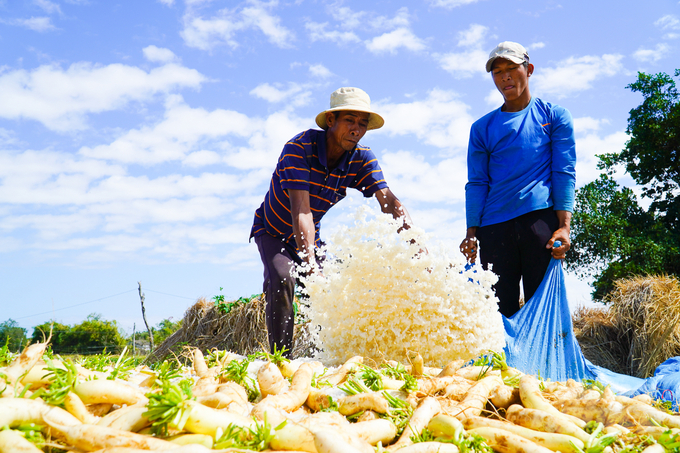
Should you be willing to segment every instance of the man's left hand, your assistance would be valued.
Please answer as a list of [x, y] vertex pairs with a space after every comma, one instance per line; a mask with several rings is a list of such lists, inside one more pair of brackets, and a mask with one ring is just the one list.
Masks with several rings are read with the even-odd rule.
[[[566, 253], [571, 247], [571, 244], [569, 240], [570, 231], [569, 227], [563, 227], [556, 230], [553, 234], [551, 238], [546, 245], [546, 248], [552, 249], [552, 254], [553, 258], [562, 260], [565, 259]], [[561, 241], [561, 245], [558, 247], [553, 247], [554, 241]]]

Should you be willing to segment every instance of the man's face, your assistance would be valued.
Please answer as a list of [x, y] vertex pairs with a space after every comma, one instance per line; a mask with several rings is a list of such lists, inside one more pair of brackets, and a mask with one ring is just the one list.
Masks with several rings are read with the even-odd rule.
[[334, 112], [327, 112], [326, 115], [327, 125], [328, 123], [327, 135], [332, 141], [337, 143], [344, 151], [351, 151], [357, 144], [365, 134], [367, 130], [369, 118], [369, 113], [353, 111], [341, 111], [336, 118]]
[[491, 72], [495, 85], [508, 103], [524, 97], [530, 97], [528, 89], [528, 79], [534, 68], [530, 63], [527, 68], [523, 64], [518, 64], [503, 58], [498, 58], [493, 62]]

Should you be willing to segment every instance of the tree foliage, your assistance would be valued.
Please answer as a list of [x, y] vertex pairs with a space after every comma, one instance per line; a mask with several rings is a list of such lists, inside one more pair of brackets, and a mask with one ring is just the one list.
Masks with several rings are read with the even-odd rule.
[[15, 320], [9, 319], [1, 323], [0, 324], [0, 347], [7, 345], [9, 350], [12, 352], [19, 352], [27, 344], [26, 333], [26, 329], [19, 327], [18, 323]]
[[[158, 345], [162, 343], [166, 339], [180, 328], [182, 324], [182, 319], [174, 323], [171, 319], [173, 318], [168, 318], [159, 322], [155, 327], [151, 327], [154, 337], [154, 342]], [[141, 341], [148, 341], [149, 335], [147, 331], [136, 332], [136, 340]]]
[[[600, 299], [613, 288], [614, 280], [641, 274], [680, 274], [680, 169], [680, 98], [673, 78], [663, 73], [652, 75], [638, 73], [638, 80], [626, 87], [643, 95], [643, 103], [630, 111], [627, 130], [630, 138], [622, 152], [601, 155], [599, 167], [608, 172], [597, 180], [577, 190], [574, 216], [572, 220], [574, 249], [567, 256], [567, 266], [582, 277], [595, 275], [593, 297]], [[620, 187], [611, 176], [621, 164], [642, 189], [642, 196], [651, 202], [648, 209], [642, 208], [631, 188]], [[680, 70], [675, 70], [675, 77], [680, 76]]]
[[91, 314], [81, 323], [73, 326], [69, 326], [54, 322], [48, 322], [35, 327], [32, 338], [33, 342], [42, 341], [52, 332], [51, 346], [54, 352], [60, 354], [98, 354], [105, 351], [112, 352], [119, 352], [124, 346], [126, 342], [116, 321], [110, 321], [102, 320], [99, 314]]

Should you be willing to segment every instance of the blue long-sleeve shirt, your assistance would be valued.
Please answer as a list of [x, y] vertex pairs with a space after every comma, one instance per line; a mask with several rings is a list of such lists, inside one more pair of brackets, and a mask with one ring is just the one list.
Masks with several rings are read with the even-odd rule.
[[535, 210], [551, 207], [556, 210], [573, 211], [574, 203], [576, 153], [572, 118], [569, 111], [560, 106], [548, 103], [533, 97], [528, 106], [520, 112], [503, 112], [499, 107], [474, 123], [471, 129], [468, 152], [468, 182], [466, 186], [466, 213], [467, 227], [476, 227], [496, 224]]

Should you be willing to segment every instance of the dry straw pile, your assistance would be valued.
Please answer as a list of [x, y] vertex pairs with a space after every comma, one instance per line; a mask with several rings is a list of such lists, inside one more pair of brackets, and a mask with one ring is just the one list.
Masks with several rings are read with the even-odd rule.
[[[245, 303], [233, 303], [233, 308], [226, 314], [219, 310], [214, 302], [201, 298], [185, 312], [181, 328], [169, 337], [155, 349], [148, 359], [150, 361], [161, 361], [172, 355], [180, 356], [186, 346], [196, 347], [206, 353], [212, 349], [226, 350], [243, 355], [251, 354], [260, 351], [269, 351], [265, 318], [265, 301], [262, 294]], [[293, 352], [293, 357], [309, 355], [312, 346], [308, 337], [306, 324], [295, 325], [295, 346]]]
[[644, 378], [651, 376], [658, 365], [668, 358], [680, 355], [680, 283], [675, 277], [667, 276], [653, 277], [649, 276], [618, 280], [615, 289], [606, 299], [606, 308], [590, 309], [581, 308], [574, 315], [573, 321], [575, 334], [580, 344], [585, 357], [594, 363], [617, 372]]

